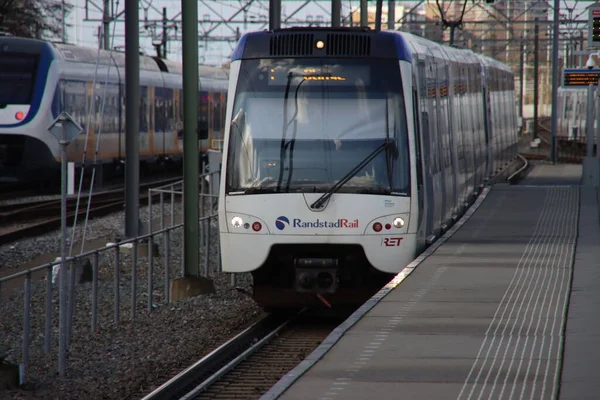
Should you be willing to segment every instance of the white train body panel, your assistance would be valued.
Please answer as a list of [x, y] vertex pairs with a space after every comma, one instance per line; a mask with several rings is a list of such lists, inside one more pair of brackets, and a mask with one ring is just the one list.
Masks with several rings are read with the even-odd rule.
[[[237, 272], [248, 271], [249, 266], [260, 267], [266, 260], [269, 251], [256, 251], [262, 249], [268, 249], [277, 244], [291, 244], [295, 243], [314, 244], [320, 243], [335, 244], [357, 244], [362, 246], [369, 262], [379, 270], [391, 273], [396, 272], [398, 263], [407, 264], [415, 257], [414, 250], [416, 242], [416, 223], [411, 224], [410, 199], [380, 196], [357, 196], [350, 194], [342, 194], [333, 197], [325, 210], [319, 213], [312, 212], [307, 206], [318, 198], [319, 194], [284, 194], [280, 196], [256, 195], [249, 201], [241, 197], [227, 199], [225, 206], [227, 210], [225, 220], [230, 221], [237, 216], [250, 224], [249, 228], [240, 227], [236, 228], [229, 222], [226, 233], [221, 232], [225, 239], [222, 254], [223, 265], [228, 265], [228, 272]], [[374, 232], [370, 227], [376, 222], [392, 224], [395, 217], [402, 217], [406, 224], [401, 228], [384, 229], [380, 232]], [[258, 232], [253, 231], [252, 226], [253, 222], [259, 222], [263, 228]]]

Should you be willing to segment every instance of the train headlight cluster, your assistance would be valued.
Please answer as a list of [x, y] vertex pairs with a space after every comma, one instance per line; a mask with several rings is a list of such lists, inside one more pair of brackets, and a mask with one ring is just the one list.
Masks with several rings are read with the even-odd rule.
[[397, 217], [393, 220], [393, 224], [395, 228], [401, 228], [403, 227], [405, 223], [403, 219], [401, 217]]
[[242, 226], [244, 224], [242, 218], [236, 216], [231, 219], [231, 223], [234, 228], [238, 228]]
[[405, 222], [403, 218], [399, 217], [395, 217], [390, 225], [390, 223], [385, 223], [385, 225], [380, 222], [377, 222], [373, 223], [372, 227], [373, 231], [374, 231], [378, 233], [382, 231], [385, 227], [385, 230], [389, 230], [393, 227], [392, 226], [398, 229], [403, 228], [405, 224]]
[[251, 227], [253, 231], [258, 232], [262, 230], [262, 225], [260, 222], [256, 221], [251, 224], [247, 222], [244, 223], [243, 219], [240, 216], [236, 216], [231, 219], [231, 225], [235, 228], [240, 228], [242, 227], [247, 230]]

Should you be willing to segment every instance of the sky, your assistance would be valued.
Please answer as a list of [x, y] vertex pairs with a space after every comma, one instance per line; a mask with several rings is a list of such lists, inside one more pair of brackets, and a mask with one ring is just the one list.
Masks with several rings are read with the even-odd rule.
[[[100, 21], [86, 21], [86, 3], [87, 5], [87, 18], [99, 20], [102, 15], [98, 6], [102, 6], [103, 0], [69, 0], [75, 5], [68, 20], [71, 26], [67, 33], [67, 41], [83, 46], [97, 48], [98, 44], [97, 34]], [[248, 31], [264, 29], [268, 27], [268, 0], [256, 0], [247, 13], [247, 24], [239, 23], [216, 26], [216, 22], [199, 24], [199, 31], [214, 28], [212, 35], [228, 38], [235, 37], [237, 27], [242, 34]], [[161, 20], [163, 7], [167, 8], [168, 19], [179, 14], [181, 7], [181, 0], [139, 0], [141, 32], [149, 36], [153, 30], [152, 23], [148, 29], [144, 28], [145, 20]], [[240, 10], [241, 5], [245, 3], [240, 0], [200, 0], [199, 5], [198, 19], [216, 21], [223, 17], [227, 19]], [[235, 43], [222, 41], [207, 43], [200, 42], [199, 55], [199, 63], [219, 65], [228, 60]], [[316, 21], [320, 19], [329, 20], [330, 2], [325, 0], [311, 1], [292, 18], [296, 25], [309, 19]], [[580, 19], [587, 19], [586, 7], [594, 3], [589, 1], [570, 1], [560, 0], [561, 7], [564, 11], [566, 7], [574, 8], [573, 17]], [[111, 25], [112, 46], [124, 46], [124, 24], [122, 19], [117, 23]], [[169, 43], [167, 59], [181, 60], [181, 41], [173, 40]], [[299, 8], [305, 1], [282, 0], [282, 15], [287, 16]], [[151, 38], [140, 36], [140, 45], [147, 54], [155, 54]], [[358, 6], [359, 0], [342, 0], [342, 15], [348, 15], [350, 10]], [[123, 12], [125, 0], [112, 0], [116, 11]], [[397, 1], [396, 4], [403, 4], [408, 7], [418, 3], [413, 1]], [[242, 20], [244, 13], [240, 13], [235, 19]], [[156, 31], [160, 34], [160, 26]]]

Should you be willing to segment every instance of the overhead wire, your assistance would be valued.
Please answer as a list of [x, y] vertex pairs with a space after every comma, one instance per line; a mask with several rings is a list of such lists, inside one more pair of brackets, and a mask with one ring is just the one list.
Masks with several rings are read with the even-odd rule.
[[[98, 46], [97, 57], [96, 63], [89, 109], [87, 117], [87, 129], [82, 160], [82, 166], [80, 176], [78, 192], [70, 243], [69, 255], [71, 257], [75, 240], [76, 227], [83, 188], [83, 181], [85, 169], [85, 164], [87, 157], [87, 150], [91, 127], [92, 113], [99, 115], [100, 120], [95, 149], [94, 154], [92, 174], [88, 196], [88, 200], [81, 241], [81, 252], [83, 252], [92, 199], [92, 195], [95, 178], [98, 156], [99, 144], [101, 136], [105, 102], [110, 71], [112, 64], [112, 54], [113, 52], [116, 24], [113, 24], [113, 31], [111, 37], [111, 44], [109, 52], [109, 59], [101, 104], [101, 108], [100, 113], [95, 113], [96, 107], [95, 101], [96, 95], [96, 83], [100, 61], [100, 56], [101, 46]], [[120, 0], [116, 0], [116, 8], [118, 9]]]
[[[113, 31], [110, 40], [111, 40], [109, 52], [109, 59], [103, 93], [101, 101], [100, 118], [97, 135], [92, 172], [86, 213], [81, 243], [81, 252], [83, 253], [89, 218], [93, 192], [93, 187], [95, 182], [96, 170], [98, 166], [99, 150], [103, 127], [107, 91], [110, 72], [112, 67], [114, 43], [116, 24], [113, 24]], [[119, 4], [119, 0], [116, 0], [116, 7], [118, 10]], [[119, 97], [119, 107], [121, 106]], [[99, 167], [103, 168], [102, 163]], [[118, 66], [114, 67], [118, 69]], [[119, 136], [118, 140], [120, 140]]]

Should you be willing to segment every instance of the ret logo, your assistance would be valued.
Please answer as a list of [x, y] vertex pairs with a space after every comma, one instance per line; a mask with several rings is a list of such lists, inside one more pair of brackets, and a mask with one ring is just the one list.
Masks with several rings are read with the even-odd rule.
[[290, 222], [288, 218], [284, 216], [281, 216], [277, 218], [275, 222], [275, 225], [277, 229], [282, 230], [287, 226], [288, 226]]

